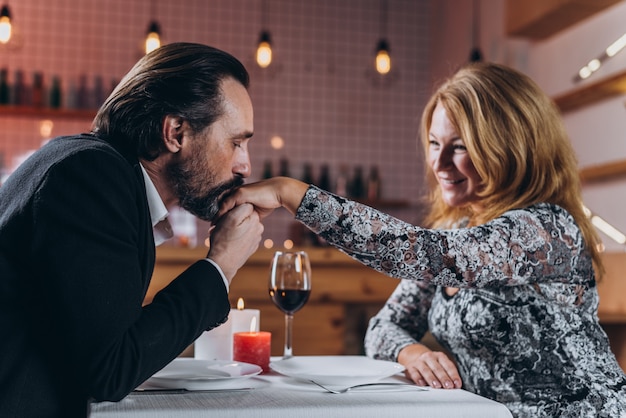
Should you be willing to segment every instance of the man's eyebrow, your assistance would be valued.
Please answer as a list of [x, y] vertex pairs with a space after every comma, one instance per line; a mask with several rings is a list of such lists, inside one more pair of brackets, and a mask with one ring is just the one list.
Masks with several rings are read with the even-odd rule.
[[238, 138], [251, 138], [254, 134], [254, 132], [250, 131], [246, 131], [239, 134], [237, 134], [233, 137]]

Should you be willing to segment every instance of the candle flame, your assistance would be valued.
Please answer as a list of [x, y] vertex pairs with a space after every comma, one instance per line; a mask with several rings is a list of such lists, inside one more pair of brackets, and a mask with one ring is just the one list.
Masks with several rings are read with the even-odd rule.
[[257, 319], [255, 315], [254, 317], [252, 317], [250, 325], [250, 332], [256, 332], [256, 323]]
[[243, 310], [244, 308], [244, 302], [243, 298], [239, 298], [237, 304], [237, 310]]

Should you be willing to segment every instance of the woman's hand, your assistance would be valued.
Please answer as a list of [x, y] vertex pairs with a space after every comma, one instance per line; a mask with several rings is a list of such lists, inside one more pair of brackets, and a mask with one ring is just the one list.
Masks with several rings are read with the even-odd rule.
[[275, 177], [258, 182], [245, 185], [239, 188], [229, 196], [222, 201], [219, 216], [221, 216], [233, 208], [242, 204], [249, 203], [253, 205], [260, 217], [262, 219], [269, 215], [273, 210], [282, 206], [286, 208], [290, 213], [295, 214], [307, 190], [309, 185], [298, 180], [285, 177]]
[[456, 366], [448, 357], [445, 353], [441, 352], [432, 351], [422, 344], [412, 344], [402, 349], [398, 356], [398, 362], [405, 367], [405, 375], [419, 386], [431, 386], [435, 388], [454, 389], [462, 388], [462, 382]]

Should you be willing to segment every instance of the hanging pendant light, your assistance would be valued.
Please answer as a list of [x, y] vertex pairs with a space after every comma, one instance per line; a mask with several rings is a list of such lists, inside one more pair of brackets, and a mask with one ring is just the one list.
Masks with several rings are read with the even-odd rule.
[[159, 25], [157, 21], [152, 21], [149, 25], [147, 33], [147, 36], [145, 40], [145, 53], [147, 54], [157, 49], [161, 46], [161, 34]]
[[383, 75], [388, 74], [391, 69], [391, 59], [389, 53], [389, 47], [387, 42], [385, 39], [381, 39], [378, 44], [376, 58], [376, 69], [379, 74]]
[[267, 68], [271, 64], [272, 60], [271, 37], [270, 32], [263, 28], [266, 28], [267, 10], [267, 6], [266, 1], [262, 1], [261, 6], [261, 24], [262, 30], [259, 37], [259, 40], [256, 52], [256, 61], [258, 65], [262, 68]]
[[271, 64], [272, 60], [271, 37], [268, 31], [263, 30], [260, 35], [258, 47], [257, 46], [256, 58], [257, 64], [262, 68], [267, 68]]
[[151, 20], [148, 26], [148, 29], [146, 33], [146, 37], [144, 41], [144, 49], [146, 54], [147, 54], [157, 49], [161, 46], [161, 31], [160, 26], [156, 19], [156, 0], [151, 0], [150, 5], [150, 12]]
[[4, 44], [8, 43], [11, 38], [12, 33], [12, 29], [11, 14], [8, 5], [3, 5], [0, 11], [0, 43]]
[[380, 22], [381, 34], [381, 38], [377, 44], [375, 62], [375, 67], [377, 72], [382, 75], [385, 75], [389, 73], [391, 69], [391, 61], [389, 44], [385, 37], [386, 36], [387, 4], [385, 0], [381, 0]]
[[469, 58], [470, 62], [479, 62], [483, 60], [483, 56], [481, 51], [478, 46], [480, 42], [480, 6], [479, 4], [480, 0], [473, 0], [473, 11], [472, 34], [472, 42], [473, 46], [470, 52], [470, 56]]

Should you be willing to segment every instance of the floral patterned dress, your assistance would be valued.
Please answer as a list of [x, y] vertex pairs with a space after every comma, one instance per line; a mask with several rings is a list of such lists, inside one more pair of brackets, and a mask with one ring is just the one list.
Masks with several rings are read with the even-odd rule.
[[[390, 276], [402, 279], [382, 310], [371, 321], [365, 341], [367, 354], [377, 359], [396, 360], [401, 349], [420, 340], [428, 329], [454, 356], [466, 390], [505, 404], [516, 417], [626, 417], [626, 377], [610, 350], [608, 340], [597, 319], [598, 296], [590, 254], [585, 249], [580, 231], [569, 213], [556, 205], [542, 204], [508, 212], [484, 225], [446, 230], [430, 230], [411, 225], [369, 207], [334, 195], [310, 186], [295, 217], [336, 247], [360, 262]], [[459, 292], [450, 297], [445, 294], [444, 287], [459, 287]]]

